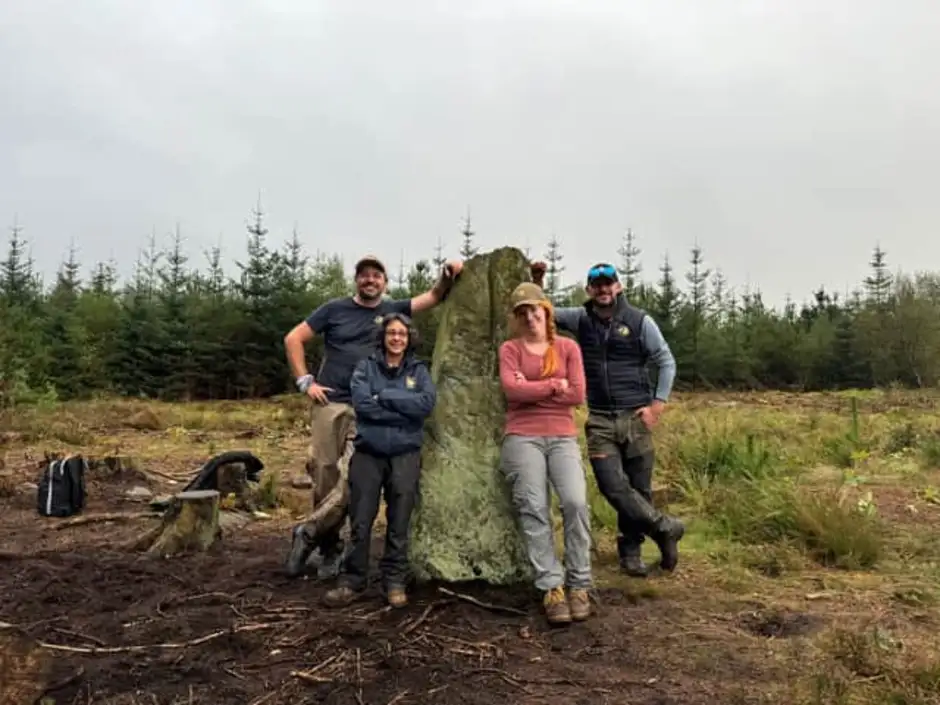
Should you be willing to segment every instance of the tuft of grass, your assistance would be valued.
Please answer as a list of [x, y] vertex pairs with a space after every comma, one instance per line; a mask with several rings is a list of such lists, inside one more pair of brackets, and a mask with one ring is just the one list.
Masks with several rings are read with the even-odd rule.
[[907, 421], [891, 428], [885, 441], [883, 447], [884, 452], [888, 454], [894, 454], [905, 453], [918, 447], [919, 443], [918, 433], [914, 423], [910, 421]]
[[935, 431], [924, 439], [921, 444], [922, 463], [926, 469], [931, 469], [940, 468], [940, 431]]
[[716, 433], [713, 428], [690, 434], [678, 442], [675, 455], [679, 471], [677, 483], [683, 498], [699, 516], [705, 517], [717, 533], [746, 546], [780, 547], [780, 552], [766, 550], [767, 561], [751, 561], [754, 568], [767, 575], [780, 575], [797, 565], [794, 552], [803, 553], [822, 565], [855, 570], [874, 567], [883, 553], [883, 528], [871, 501], [854, 499], [849, 487], [822, 488], [800, 485], [799, 475], [772, 446], [747, 429], [726, 427]]
[[821, 644], [823, 658], [809, 680], [809, 692], [802, 702], [817, 705], [925, 705], [937, 702], [940, 697], [940, 659], [932, 649], [911, 648], [890, 632], [878, 627], [857, 631], [841, 628], [833, 630]]
[[275, 509], [282, 505], [281, 494], [279, 488], [279, 475], [277, 472], [269, 471], [263, 475], [254, 492], [254, 499], [259, 509]]

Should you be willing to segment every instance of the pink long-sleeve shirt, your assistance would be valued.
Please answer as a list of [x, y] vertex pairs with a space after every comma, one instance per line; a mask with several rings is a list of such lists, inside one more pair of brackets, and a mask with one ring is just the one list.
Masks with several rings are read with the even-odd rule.
[[[528, 350], [522, 340], [514, 339], [504, 342], [499, 348], [499, 367], [501, 384], [508, 403], [504, 426], [504, 433], [533, 436], [572, 436], [577, 435], [573, 409], [585, 401], [585, 382], [581, 352], [577, 343], [567, 338], [559, 337], [555, 342], [559, 365], [552, 377], [541, 378], [542, 357]], [[565, 392], [554, 392], [552, 386], [552, 379], [567, 379], [569, 386]], [[521, 370], [526, 381], [517, 381], [514, 374]]]

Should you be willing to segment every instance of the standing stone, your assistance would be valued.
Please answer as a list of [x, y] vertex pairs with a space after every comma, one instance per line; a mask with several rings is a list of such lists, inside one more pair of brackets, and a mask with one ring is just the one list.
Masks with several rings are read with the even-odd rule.
[[531, 576], [510, 496], [509, 486], [499, 468], [499, 455], [506, 404], [498, 379], [498, 347], [508, 336], [508, 309], [510, 292], [522, 281], [529, 280], [527, 259], [517, 248], [505, 247], [468, 260], [441, 311], [431, 370], [438, 392], [438, 401], [426, 428], [420, 498], [415, 511], [410, 546], [412, 565], [419, 580], [436, 579], [450, 582], [477, 580], [502, 585], [528, 580]]

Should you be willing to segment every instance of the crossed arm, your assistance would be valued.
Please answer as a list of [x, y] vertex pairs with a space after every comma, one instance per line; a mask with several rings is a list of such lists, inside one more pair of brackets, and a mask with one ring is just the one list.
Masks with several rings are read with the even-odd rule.
[[415, 378], [415, 388], [410, 390], [393, 389], [387, 388], [375, 394], [372, 390], [371, 382], [367, 373], [369, 362], [363, 359], [355, 368], [350, 385], [352, 404], [357, 415], [372, 422], [392, 426], [403, 425], [409, 422], [419, 421], [429, 416], [436, 403], [436, 389], [425, 366], [418, 366]]
[[525, 379], [521, 370], [521, 356], [517, 347], [510, 343], [504, 343], [499, 350], [499, 368], [501, 385], [508, 401], [519, 403], [535, 403], [552, 398], [562, 404], [576, 406], [584, 402], [585, 390], [585, 383], [580, 350], [572, 346], [564, 362], [566, 366], [566, 378], [569, 386], [562, 391], [558, 378], [534, 380]]
[[415, 388], [411, 389], [385, 388], [377, 394], [377, 400], [380, 405], [413, 421], [421, 421], [430, 415], [436, 403], [436, 389], [427, 367], [422, 364], [417, 367], [415, 375]]

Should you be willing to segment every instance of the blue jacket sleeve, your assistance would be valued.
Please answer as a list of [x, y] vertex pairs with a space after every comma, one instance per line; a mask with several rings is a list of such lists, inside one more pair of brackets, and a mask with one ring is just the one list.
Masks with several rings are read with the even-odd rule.
[[641, 342], [646, 348], [650, 357], [650, 361], [658, 368], [659, 374], [654, 398], [664, 402], [668, 401], [676, 377], [677, 367], [675, 359], [670, 347], [663, 337], [661, 330], [653, 319], [648, 314], [643, 320], [640, 335]]
[[379, 393], [378, 400], [383, 406], [413, 420], [421, 421], [428, 417], [433, 410], [436, 403], [436, 389], [426, 365], [422, 364], [417, 367], [415, 374], [415, 387], [411, 389], [402, 389], [386, 388]]
[[374, 423], [393, 426], [400, 425], [404, 422], [403, 416], [390, 409], [386, 408], [377, 401], [372, 392], [372, 387], [368, 372], [371, 364], [369, 360], [362, 360], [356, 365], [351, 379], [350, 386], [352, 404], [357, 416]]
[[559, 330], [572, 334], [577, 334], [580, 319], [584, 311], [584, 307], [559, 307], [554, 309], [554, 320], [556, 325]]

